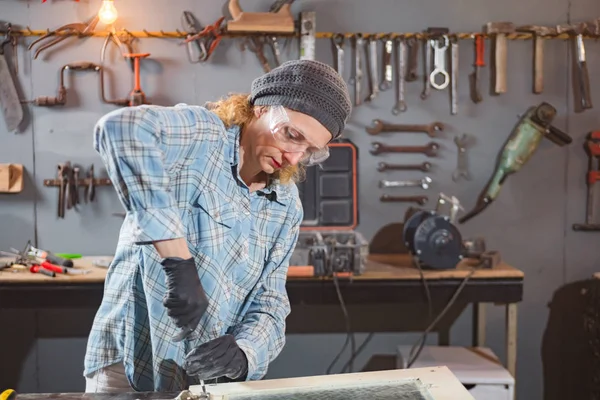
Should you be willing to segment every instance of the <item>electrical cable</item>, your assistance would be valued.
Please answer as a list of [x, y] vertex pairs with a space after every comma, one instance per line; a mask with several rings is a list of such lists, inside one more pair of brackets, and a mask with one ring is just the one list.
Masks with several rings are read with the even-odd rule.
[[[356, 352], [353, 353], [351, 357], [343, 367], [341, 373], [345, 373], [350, 365], [355, 359], [364, 349], [369, 342], [370, 342], [374, 335], [374, 332], [371, 332], [365, 339], [357, 349]], [[352, 372], [351, 368], [348, 372]]]
[[[414, 262], [417, 267], [419, 271], [421, 281], [422, 281], [428, 306], [428, 323], [430, 327], [433, 320], [433, 303], [429, 286], [428, 282], [425, 278], [421, 264], [418, 258], [414, 256]], [[415, 360], [420, 354], [423, 348], [426, 341], [428, 334], [425, 330], [424, 334], [417, 343], [420, 343], [419, 348], [416, 353]], [[414, 350], [415, 345], [412, 346], [410, 354], [412, 354]], [[412, 365], [412, 363], [409, 364]]]
[[[420, 339], [413, 345], [409, 354], [409, 360], [407, 364], [407, 368], [410, 368], [416, 360], [423, 348], [425, 343], [426, 338], [428, 334], [437, 324], [441, 319], [450, 309], [455, 302], [467, 283], [470, 278], [475, 272], [479, 268], [473, 268], [462, 281], [457, 289], [442, 311], [438, 314], [434, 321], [429, 325], [423, 333]], [[418, 350], [415, 355], [415, 350], [418, 346]]]
[[[345, 342], [341, 349], [336, 356], [327, 369], [326, 374], [330, 374], [332, 369], [339, 359], [347, 347], [350, 342], [351, 344], [351, 350], [353, 355], [356, 351], [356, 346], [354, 334], [351, 329], [351, 323], [349, 315], [344, 302], [342, 294], [340, 289], [338, 280], [337, 275], [333, 272], [333, 280], [336, 291], [342, 312], [343, 313], [346, 325], [346, 331], [347, 333]], [[352, 364], [349, 369], [352, 371]]]

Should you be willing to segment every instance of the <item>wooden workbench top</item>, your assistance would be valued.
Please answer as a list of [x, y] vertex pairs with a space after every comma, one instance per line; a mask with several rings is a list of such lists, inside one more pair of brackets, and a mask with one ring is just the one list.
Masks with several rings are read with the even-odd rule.
[[[0, 270], [0, 284], [86, 284], [103, 283], [106, 276], [107, 268], [93, 266], [93, 260], [111, 261], [112, 256], [89, 256], [74, 260], [74, 268], [89, 270], [90, 273], [79, 275], [56, 274], [54, 278], [40, 274], [36, 274], [25, 271], [14, 272], [10, 270]], [[409, 254], [371, 254], [368, 260], [364, 275], [354, 277], [355, 280], [417, 280], [421, 279], [418, 269], [411, 266]], [[470, 279], [521, 279], [525, 276], [523, 272], [502, 262], [494, 269], [481, 269], [474, 272]], [[456, 269], [435, 271], [425, 270], [424, 275], [426, 279], [462, 279], [473, 269], [466, 262], [462, 262]], [[305, 280], [314, 278], [290, 278], [290, 280]], [[11, 260], [6, 258], [0, 258], [0, 262]]]

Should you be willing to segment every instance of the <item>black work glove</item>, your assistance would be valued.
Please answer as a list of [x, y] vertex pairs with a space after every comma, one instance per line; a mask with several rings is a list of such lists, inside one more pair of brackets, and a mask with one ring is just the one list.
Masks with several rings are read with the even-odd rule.
[[165, 258], [161, 263], [166, 274], [166, 279], [167, 291], [164, 297], [163, 303], [167, 310], [168, 315], [173, 319], [176, 326], [183, 329], [182, 333], [172, 340], [176, 341], [180, 341], [195, 329], [208, 306], [208, 299], [202, 287], [198, 274], [195, 263], [193, 258], [188, 259], [176, 258]]
[[245, 379], [248, 372], [248, 362], [245, 353], [238, 346], [232, 334], [223, 336], [198, 346], [186, 355], [183, 367], [190, 376], [197, 376], [202, 380], [207, 380], [224, 377], [234, 380], [239, 379]]

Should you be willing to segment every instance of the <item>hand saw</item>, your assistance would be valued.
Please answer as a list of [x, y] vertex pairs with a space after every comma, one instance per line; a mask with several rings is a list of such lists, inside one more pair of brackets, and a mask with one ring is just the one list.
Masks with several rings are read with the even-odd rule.
[[11, 132], [16, 131], [23, 119], [23, 111], [19, 97], [12, 74], [5, 56], [5, 52], [4, 50], [7, 44], [11, 44], [15, 38], [10, 35], [10, 26], [6, 39], [0, 43], [0, 107], [2, 111], [8, 131]]

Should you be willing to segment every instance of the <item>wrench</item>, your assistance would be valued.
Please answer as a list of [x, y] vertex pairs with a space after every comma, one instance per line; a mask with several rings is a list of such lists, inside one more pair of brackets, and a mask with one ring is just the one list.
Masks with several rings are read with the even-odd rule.
[[424, 72], [423, 76], [424, 86], [423, 90], [420, 96], [423, 101], [429, 96], [431, 87], [429, 78], [431, 73], [432, 67], [432, 57], [431, 53], [436, 40], [425, 40], [424, 43], [423, 55], [424, 59]]
[[383, 162], [379, 162], [377, 168], [378, 172], [383, 172], [387, 170], [419, 170], [425, 172], [429, 171], [431, 168], [431, 163], [427, 162], [423, 162], [422, 164], [391, 164]]
[[408, 82], [416, 81], [418, 77], [417, 73], [419, 48], [417, 40], [414, 36], [406, 40], [408, 52], [408, 68], [405, 79]]
[[382, 63], [382, 80], [378, 88], [382, 91], [388, 90], [392, 84], [392, 56], [393, 40], [388, 36], [382, 38], [383, 43], [384, 43], [383, 47], [381, 65]]
[[468, 171], [466, 156], [468, 137], [467, 134], [463, 134], [461, 137], [455, 136], [454, 141], [457, 147], [458, 153], [457, 163], [457, 167], [452, 175], [453, 181], [457, 181], [461, 176], [467, 180], [471, 179], [470, 173]]
[[404, 202], [415, 203], [421, 205], [425, 205], [428, 201], [428, 196], [395, 196], [384, 194], [380, 197], [380, 202]]
[[426, 145], [422, 146], [391, 146], [387, 145], [377, 142], [372, 142], [372, 148], [369, 152], [373, 155], [376, 155], [384, 153], [422, 153], [430, 157], [436, 157], [439, 146], [436, 142], [431, 142]]
[[361, 92], [361, 83], [363, 74], [362, 71], [362, 49], [364, 42], [363, 36], [359, 33], [354, 36], [352, 40], [352, 56], [353, 60], [351, 76], [349, 82], [349, 84], [354, 86], [354, 105], [357, 106], [362, 103], [362, 99], [360, 98]]
[[392, 115], [397, 115], [401, 112], [406, 111], [407, 107], [404, 94], [405, 90], [404, 88], [405, 84], [405, 69], [406, 47], [404, 38], [399, 37], [395, 39], [394, 51], [395, 77], [395, 104], [392, 110]]
[[[448, 36], [444, 35], [442, 37], [443, 42], [436, 40], [431, 40], [430, 43], [433, 49], [434, 53], [434, 69], [430, 75], [429, 79], [431, 86], [438, 90], [443, 90], [448, 86], [450, 78], [448, 73], [446, 70], [446, 51], [449, 45], [449, 41]], [[435, 79], [438, 75], [442, 75], [443, 81], [438, 84]]]
[[375, 98], [379, 92], [378, 82], [377, 59], [377, 41], [372, 38], [367, 38], [364, 42], [364, 47], [368, 80], [369, 94], [364, 101], [366, 102], [370, 102], [375, 99]]
[[424, 178], [417, 180], [391, 181], [387, 180], [379, 180], [379, 188], [404, 187], [420, 187], [425, 190], [429, 188], [430, 184], [432, 183], [432, 179], [426, 176]]
[[431, 137], [436, 137], [436, 132], [440, 132], [444, 130], [444, 124], [440, 122], [434, 122], [430, 124], [417, 125], [405, 124], [392, 124], [386, 123], [379, 119], [374, 119], [371, 126], [365, 128], [366, 132], [372, 135], [376, 135], [382, 132], [418, 132], [427, 133]]
[[451, 71], [452, 75], [451, 84], [451, 114], [456, 115], [458, 111], [458, 86], [459, 64], [459, 56], [458, 41], [455, 37], [451, 42]]
[[344, 48], [343, 50], [344, 42], [344, 34], [336, 34], [331, 38], [332, 46], [332, 50], [334, 54], [333, 61], [333, 66], [336, 71], [343, 77], [344, 73]]

